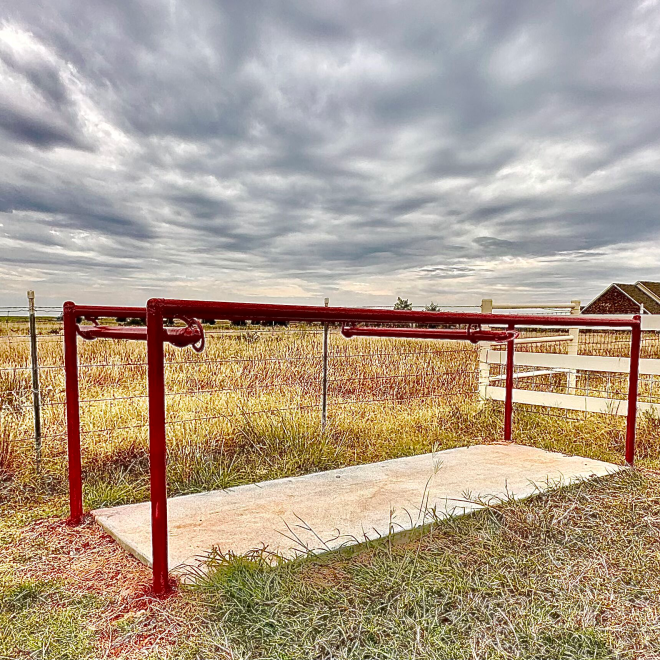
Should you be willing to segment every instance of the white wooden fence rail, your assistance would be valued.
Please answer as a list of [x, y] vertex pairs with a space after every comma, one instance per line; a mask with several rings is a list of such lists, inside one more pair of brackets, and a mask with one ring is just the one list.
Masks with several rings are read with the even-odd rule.
[[[626, 415], [628, 407], [627, 399], [622, 400], [555, 393], [513, 389], [513, 401], [516, 403], [578, 411], [619, 415]], [[505, 401], [505, 388], [497, 386], [487, 386], [487, 398], [498, 401]], [[638, 401], [637, 408], [638, 414], [648, 411], [660, 416], [660, 404], [642, 402]]]
[[[590, 356], [571, 356], [563, 354], [514, 353], [514, 366], [541, 367], [545, 371], [523, 371], [515, 374], [515, 379], [554, 373], [562, 373], [580, 371], [616, 373], [629, 373], [630, 358]], [[571, 394], [513, 389], [513, 400], [517, 403], [579, 411], [623, 415], [627, 415], [627, 400]], [[660, 359], [641, 359], [640, 364], [640, 374], [651, 375], [660, 375]], [[505, 401], [505, 387], [489, 384], [484, 393], [486, 399]], [[506, 365], [506, 351], [488, 350], [486, 360], [488, 365]], [[660, 404], [642, 402], [638, 402], [638, 412], [653, 411], [660, 416]], [[491, 383], [503, 379], [497, 376], [489, 378]]]
[[[542, 353], [534, 353], [514, 352], [514, 366], [543, 367], [553, 369], [574, 369], [586, 371], [617, 373], [629, 373], [630, 367], [630, 358], [618, 357], [609, 357]], [[640, 359], [640, 374], [660, 375], [660, 359]], [[488, 350], [487, 357], [487, 364], [506, 365], [506, 350]], [[523, 376], [525, 371], [515, 375]]]
[[[514, 373], [514, 382], [530, 377], [560, 373], [567, 374], [566, 393], [513, 389], [513, 402], [521, 404], [578, 411], [619, 415], [627, 415], [628, 400], [575, 394], [577, 372], [630, 373], [630, 358], [577, 355], [579, 330], [568, 330], [569, 334], [561, 336], [528, 338], [517, 340], [515, 345], [563, 341], [570, 342], [568, 354], [514, 352], [514, 366], [538, 368]], [[506, 365], [506, 350], [492, 350], [491, 345], [481, 343], [479, 354], [479, 393], [481, 401], [488, 400], [505, 401], [506, 389], [498, 384], [505, 380], [505, 376], [490, 376], [490, 365]], [[660, 359], [640, 359], [640, 375], [660, 376]], [[660, 331], [660, 315], [642, 315], [642, 331]], [[515, 308], [526, 309], [537, 307], [570, 309], [571, 314], [579, 313], [579, 301], [572, 301], [571, 304], [553, 305], [522, 305]], [[638, 413], [651, 412], [660, 416], [660, 403], [638, 402]], [[515, 305], [494, 305], [492, 300], [483, 300], [481, 312], [490, 313], [495, 309], [511, 309]]]

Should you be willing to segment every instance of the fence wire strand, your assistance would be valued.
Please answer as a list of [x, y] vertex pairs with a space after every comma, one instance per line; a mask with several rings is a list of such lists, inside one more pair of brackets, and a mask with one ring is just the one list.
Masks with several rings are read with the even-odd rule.
[[[321, 407], [322, 327], [302, 328], [251, 328], [207, 329], [207, 354], [198, 356], [169, 347], [166, 351], [167, 424], [173, 426], [258, 415], [319, 412]], [[409, 340], [398, 344], [392, 340], [343, 340], [336, 327], [331, 329], [328, 356], [328, 411], [364, 406], [401, 406], [426, 401], [459, 401], [459, 405], [472, 406], [479, 404], [479, 348], [465, 342], [452, 344], [421, 342], [414, 351]], [[146, 431], [147, 417], [146, 362], [145, 345], [106, 339], [80, 343], [81, 435], [86, 436]], [[16, 421], [22, 430], [14, 439], [27, 443], [32, 437], [29, 333], [11, 331], [10, 321], [0, 334], [0, 415]], [[54, 317], [38, 337], [40, 363], [39, 368], [44, 424], [43, 442], [56, 441], [66, 438], [64, 375], [61, 323]], [[624, 401], [627, 395], [627, 375], [577, 371], [572, 394]], [[579, 354], [609, 357], [627, 357], [630, 346], [629, 332], [580, 330]], [[516, 367], [515, 380], [516, 389], [555, 393], [567, 393], [569, 375], [567, 369], [554, 369], [544, 374], [528, 375], [539, 367]], [[639, 401], [660, 405], [660, 393], [655, 375], [640, 376]], [[515, 351], [567, 354], [567, 341], [551, 341], [540, 344], [521, 344]], [[642, 358], [660, 359], [660, 334], [643, 332]], [[579, 420], [589, 413], [547, 407], [534, 408], [535, 414]], [[489, 386], [503, 386], [504, 365], [490, 365], [488, 372]], [[558, 330], [525, 329], [523, 338], [557, 336]]]

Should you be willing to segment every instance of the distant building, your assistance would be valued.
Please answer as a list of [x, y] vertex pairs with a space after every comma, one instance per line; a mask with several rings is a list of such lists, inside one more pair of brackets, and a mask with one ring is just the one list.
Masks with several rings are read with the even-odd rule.
[[640, 281], [632, 284], [613, 283], [581, 310], [583, 314], [660, 314], [660, 282]]

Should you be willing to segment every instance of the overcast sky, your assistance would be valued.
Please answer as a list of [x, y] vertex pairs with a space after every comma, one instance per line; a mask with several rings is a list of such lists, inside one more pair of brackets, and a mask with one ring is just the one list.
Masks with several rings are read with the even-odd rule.
[[483, 296], [515, 302], [588, 300], [612, 281], [660, 280], [660, 3], [655, 0], [475, 1], [201, 1], [4, 0], [0, 29], [0, 304], [24, 304], [26, 290], [33, 287], [42, 306], [64, 301], [141, 304], [151, 296], [314, 303], [328, 295], [335, 304], [387, 304], [400, 295], [415, 303], [476, 304]]

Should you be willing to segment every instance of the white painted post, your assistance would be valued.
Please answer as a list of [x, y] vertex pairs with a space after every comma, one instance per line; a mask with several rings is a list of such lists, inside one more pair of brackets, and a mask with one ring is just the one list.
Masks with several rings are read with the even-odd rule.
[[[322, 432], [325, 431], [327, 420], [327, 388], [328, 380], [327, 382], [328, 366], [328, 340], [329, 328], [328, 323], [324, 323], [323, 330], [323, 355], [322, 378]], [[329, 307], [329, 298], [325, 298], [324, 301], [325, 307]]]
[[[569, 335], [571, 336], [571, 340], [568, 344], [568, 355], [577, 356], [579, 348], [579, 328], [573, 328], [569, 330]], [[570, 370], [567, 375], [567, 385], [566, 394], [576, 394], [577, 378], [577, 370]], [[569, 314], [573, 315], [579, 315], [581, 310], [581, 304], [579, 300], [571, 300], [572, 307]]]
[[[485, 342], [480, 342], [479, 347], [479, 365], [478, 388], [478, 403], [480, 408], [487, 399], [487, 390], [489, 383], [490, 371], [490, 367], [488, 363], [488, 352], [490, 348], [490, 344]], [[482, 299], [481, 306], [481, 313], [488, 314], [492, 314], [493, 310], [493, 299]]]

